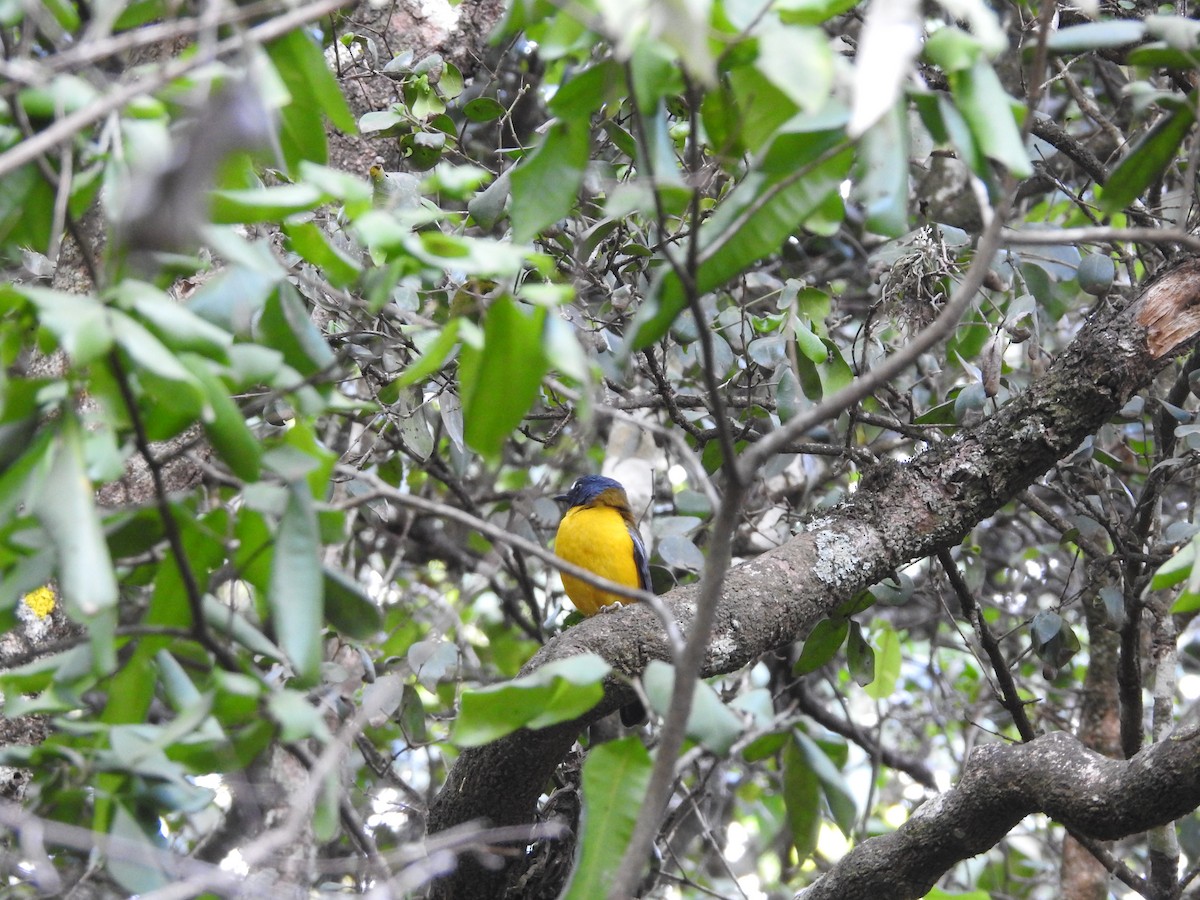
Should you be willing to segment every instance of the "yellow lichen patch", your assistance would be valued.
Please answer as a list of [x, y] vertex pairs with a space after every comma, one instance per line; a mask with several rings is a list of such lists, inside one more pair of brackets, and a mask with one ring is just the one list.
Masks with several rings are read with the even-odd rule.
[[51, 613], [56, 603], [55, 594], [49, 586], [42, 586], [24, 596], [23, 602], [39, 619], [43, 619]]

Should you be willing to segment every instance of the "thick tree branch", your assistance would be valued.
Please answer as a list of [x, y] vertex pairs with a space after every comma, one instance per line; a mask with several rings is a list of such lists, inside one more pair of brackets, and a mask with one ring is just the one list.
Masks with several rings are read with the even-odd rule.
[[799, 893], [797, 900], [906, 900], [924, 896], [947, 868], [989, 849], [1028, 814], [1042, 813], [1076, 831], [1101, 840], [1113, 840], [1171, 822], [1200, 805], [1200, 733], [1192, 726], [1126, 760], [1113, 760], [1087, 749], [1074, 737], [1058, 731], [1021, 745], [985, 745], [972, 752], [961, 780], [953, 789], [921, 806], [901, 828], [858, 845], [819, 881]]
[[[813, 519], [793, 540], [729, 571], [702, 674], [733, 672], [766, 651], [795, 641], [849, 598], [903, 565], [957, 543], [969, 530], [1015, 496], [1101, 426], [1200, 332], [1200, 261], [1193, 258], [1149, 286], [1135, 303], [1091, 320], [1043, 377], [991, 417], [903, 464], [882, 464], [865, 476], [853, 499]], [[479, 818], [497, 825], [529, 823], [548, 778], [583, 727], [632, 699], [632, 689], [615, 679], [603, 703], [578, 721], [535, 732], [521, 731], [484, 747], [463, 751], [429, 812], [431, 833]], [[526, 667], [528, 671], [553, 660], [585, 652], [599, 653], [625, 676], [637, 676], [651, 659], [670, 659], [662, 628], [651, 610], [634, 607], [586, 621], [545, 646]], [[500, 896], [506, 874], [466, 863], [438, 886], [437, 897], [480, 898]], [[660, 599], [673, 610], [685, 634], [695, 613], [695, 587], [684, 587]], [[1091, 818], [1074, 816], [1069, 824], [1094, 837]], [[1058, 746], [1040, 739], [1030, 747]]]

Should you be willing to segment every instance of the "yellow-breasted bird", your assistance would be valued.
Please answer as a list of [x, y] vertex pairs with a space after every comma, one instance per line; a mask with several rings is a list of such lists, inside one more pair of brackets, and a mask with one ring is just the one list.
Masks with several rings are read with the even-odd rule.
[[[568, 493], [554, 498], [569, 505], [558, 527], [555, 545], [555, 553], [563, 559], [619, 584], [650, 591], [651, 585], [646, 549], [636, 525], [625, 490], [621, 484], [613, 479], [597, 475], [586, 475], [577, 479]], [[630, 598], [605, 591], [565, 573], [560, 573], [563, 586], [573, 605], [585, 616], [591, 616], [613, 604], [630, 602]], [[640, 702], [622, 707], [621, 718], [625, 725], [637, 724], [646, 717]]]
[[[625, 490], [621, 484], [613, 479], [597, 475], [585, 475], [576, 480], [569, 492], [554, 498], [569, 505], [556, 532], [555, 553], [563, 559], [619, 584], [650, 590], [650, 579], [646, 549], [636, 526]], [[617, 603], [629, 603], [631, 599], [602, 590], [562, 572], [561, 578], [565, 591], [575, 607], [585, 616], [594, 615], [604, 607]]]

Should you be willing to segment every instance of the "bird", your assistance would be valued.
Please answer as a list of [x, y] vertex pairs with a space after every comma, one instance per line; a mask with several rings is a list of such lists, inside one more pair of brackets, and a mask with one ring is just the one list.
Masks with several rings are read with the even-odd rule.
[[[554, 551], [562, 559], [619, 584], [650, 591], [651, 583], [646, 548], [636, 525], [625, 489], [617, 480], [590, 473], [577, 479], [569, 491], [553, 498], [568, 505], [558, 527]], [[630, 598], [604, 590], [563, 572], [561, 578], [567, 596], [578, 611], [588, 617], [629, 602]], [[645, 709], [639, 701], [621, 708], [621, 721], [629, 727], [646, 720]]]
[[[597, 575], [626, 586], [649, 590], [651, 583], [645, 546], [636, 525], [624, 487], [617, 480], [598, 475], [584, 475], [576, 480], [569, 491], [553, 498], [568, 505], [557, 530], [555, 552], [562, 559], [586, 569]], [[630, 602], [630, 598], [603, 590], [563, 572], [561, 577], [564, 588], [573, 605], [585, 616], [592, 616], [606, 607]]]

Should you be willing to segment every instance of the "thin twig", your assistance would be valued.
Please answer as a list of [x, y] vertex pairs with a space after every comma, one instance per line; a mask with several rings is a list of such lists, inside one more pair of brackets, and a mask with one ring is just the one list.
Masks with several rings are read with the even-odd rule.
[[0, 78], [7, 82], [0, 90], [0, 95], [27, 86], [39, 87], [48, 83], [56, 73], [66, 70], [75, 71], [104, 59], [149, 45], [170, 43], [216, 25], [228, 25], [262, 18], [287, 9], [286, 5], [274, 0], [264, 0], [243, 6], [218, 5], [216, 17], [184, 18], [166, 22], [156, 22], [123, 33], [89, 38], [83, 42], [63, 49], [48, 57], [35, 59], [27, 56], [14, 60], [0, 60]]
[[[30, 850], [25, 837], [31, 833], [35, 836], [34, 849], [40, 848], [41, 841], [87, 853], [98, 850], [108, 858], [157, 868], [167, 875], [201, 881], [211, 890], [235, 893], [243, 886], [243, 878], [235, 873], [190, 857], [182, 856], [156, 846], [148, 841], [137, 841], [115, 835], [99, 833], [85, 827], [39, 817], [15, 803], [0, 800], [0, 826], [13, 830], [22, 835], [22, 847]], [[282, 881], [277, 886], [281, 891], [289, 886]], [[33, 860], [36, 874], [40, 875], [40, 866]]]
[[[715, 350], [711, 331], [706, 325], [696, 278], [700, 270], [700, 228], [702, 192], [700, 178], [702, 165], [701, 148], [701, 126], [699, 113], [701, 98], [690, 78], [685, 74], [689, 112], [688, 163], [688, 173], [694, 181], [691, 192], [689, 216], [691, 228], [686, 247], [687, 254], [685, 268], [687, 277], [681, 279], [687, 306], [691, 312], [699, 339], [702, 363], [701, 372], [717, 430], [722, 456], [721, 470], [731, 488], [738, 485], [743, 476], [736, 462], [735, 442], [731, 432], [716, 368]], [[728, 233], [736, 233], [732, 227]]]
[[1200, 237], [1173, 229], [1161, 229], [1145, 227], [1131, 228], [1112, 228], [1100, 226], [1048, 230], [1037, 230], [1029, 229], [1015, 230], [1007, 229], [1002, 233], [1000, 243], [1007, 246], [1030, 245], [1069, 245], [1123, 242], [1151, 244], [1178, 244], [1200, 253]]
[[821, 704], [801, 678], [791, 693], [803, 713], [831, 732], [841, 735], [859, 746], [873, 759], [877, 758], [891, 769], [904, 773], [920, 784], [934, 791], [939, 789], [932, 772], [924, 760], [911, 757], [885, 745], [867, 732], [851, 719], [838, 716]]
[[951, 555], [947, 548], [938, 550], [937, 557], [961, 604], [964, 616], [972, 625], [991, 664], [1000, 688], [1000, 702], [1010, 714], [1023, 741], [1032, 741], [1037, 735], [1029, 720], [1003, 653], [983, 618], [982, 614]]
[[108, 356], [121, 397], [132, 425], [136, 447], [146, 463], [153, 482], [155, 502], [171, 552], [180, 574], [192, 619], [192, 630], [196, 640], [210, 652], [223, 668], [237, 673], [242, 670], [233, 654], [222, 644], [212, 638], [203, 614], [203, 595], [184, 544], [181, 530], [170, 503], [160, 463], [154, 455], [141, 414], [129, 383], [128, 375], [118, 352], [115, 348]]
[[1068, 827], [1067, 832], [1082, 846], [1095, 857], [1108, 872], [1139, 894], [1148, 898], [1153, 896], [1149, 883], [1143, 878], [1135, 873], [1124, 863], [1107, 850], [1101, 843]]

